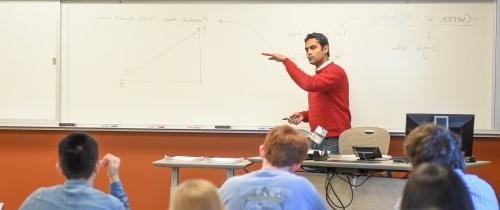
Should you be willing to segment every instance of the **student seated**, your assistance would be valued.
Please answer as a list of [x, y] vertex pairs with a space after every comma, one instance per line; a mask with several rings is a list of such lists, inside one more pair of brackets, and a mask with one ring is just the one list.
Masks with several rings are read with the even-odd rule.
[[[84, 210], [110, 210], [129, 209], [129, 205], [127, 197], [120, 181], [119, 174], [120, 158], [107, 153], [102, 160], [98, 160], [98, 145], [95, 139], [86, 133], [71, 133], [60, 141], [58, 150], [59, 160], [57, 167], [59, 171], [66, 179], [65, 183], [49, 187], [44, 187], [40, 188], [34, 192], [25, 200], [20, 209], [25, 210], [69, 210], [73, 209]], [[110, 190], [111, 194], [106, 194], [92, 187], [94, 179], [101, 167], [107, 167], [108, 176], [110, 184]]]
[[465, 165], [464, 159], [461, 150], [460, 141], [459, 137], [445, 128], [434, 124], [428, 123], [419, 126], [409, 133], [405, 142], [405, 154], [409, 157], [410, 161], [415, 168], [424, 163], [435, 163], [452, 170], [463, 180], [468, 189], [474, 208], [478, 210], [495, 210], [499, 209], [498, 202], [495, 192], [489, 184], [477, 176], [469, 174], [465, 174], [463, 170]]
[[214, 185], [209, 182], [205, 180], [199, 179], [190, 180], [183, 183], [178, 187], [173, 196], [170, 205], [170, 210], [224, 210], [224, 206], [219, 195], [218, 191]]
[[435, 163], [423, 163], [414, 170], [405, 187], [401, 206], [401, 210], [429, 210], [433, 209], [440, 210], [473, 210], [473, 206], [467, 188], [461, 179], [453, 170], [445, 168]]
[[308, 139], [293, 128], [287, 125], [283, 125], [272, 129], [267, 135], [263, 144], [259, 148], [260, 156], [263, 160], [261, 169], [257, 171], [244, 175], [230, 178], [221, 186], [220, 193], [225, 206], [229, 210], [262, 209], [276, 210], [280, 209], [315, 210], [324, 210], [325, 207], [318, 193], [312, 184], [305, 178], [292, 173], [299, 168], [307, 155], [307, 151], [309, 147]]

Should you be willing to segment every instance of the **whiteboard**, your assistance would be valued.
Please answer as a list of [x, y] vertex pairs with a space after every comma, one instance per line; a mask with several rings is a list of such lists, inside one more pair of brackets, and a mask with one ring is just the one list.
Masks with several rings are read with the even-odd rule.
[[53, 125], [57, 124], [59, 114], [58, 103], [59, 89], [58, 70], [57, 65], [52, 62], [56, 58], [59, 51], [58, 39], [59, 29], [59, 12], [60, 6], [59, 1], [0, 1], [0, 55], [1, 59], [0, 78], [0, 96], [3, 100], [0, 104], [0, 125], [10, 124], [14, 123], [20, 125], [42, 124]]
[[375, 126], [401, 131], [405, 124], [405, 114], [421, 112], [444, 113], [469, 113], [476, 114], [476, 129], [490, 129], [492, 120], [493, 66], [495, 2], [490, 1], [468, 2], [423, 2], [411, 3], [399, 1], [379, 3], [365, 1], [353, 3], [330, 1], [309, 2], [287, 1], [201, 1], [197, 2], [153, 1], [128, 3], [62, 3], [61, 56], [61, 121], [87, 125], [118, 125], [122, 127], [147, 127], [159, 125], [168, 127], [209, 128], [218, 125], [228, 125], [236, 129], [256, 129], [270, 127], [283, 123], [281, 119], [294, 112], [307, 109], [307, 94], [292, 82], [282, 64], [266, 60], [260, 53], [272, 51], [287, 55], [308, 73], [313, 74], [315, 69], [306, 61], [303, 38], [310, 32], [324, 32], [330, 40], [332, 59], [346, 70], [350, 84], [350, 103], [353, 126]]

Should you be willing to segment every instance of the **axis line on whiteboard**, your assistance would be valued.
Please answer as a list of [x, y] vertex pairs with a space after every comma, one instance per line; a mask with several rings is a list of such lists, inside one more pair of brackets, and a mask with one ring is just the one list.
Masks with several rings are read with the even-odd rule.
[[[198, 35], [197, 42], [201, 45], [201, 28], [198, 27], [194, 32], [182, 39], [174, 43], [167, 48], [140, 65], [134, 68], [125, 68], [124, 74], [121, 79], [119, 85], [119, 87], [123, 87], [125, 86], [125, 82], [130, 81], [126, 79], [129, 78], [137, 73], [142, 71], [148, 66], [161, 58], [166, 54], [176, 47], [190, 39]], [[199, 61], [201, 64], [201, 47], [200, 45], [199, 54]], [[194, 82], [192, 81], [168, 81], [171, 82]], [[141, 81], [144, 82], [165, 82], [163, 81]], [[200, 64], [199, 71], [200, 76], [201, 74], [201, 66]], [[195, 82], [200, 82], [201, 84], [201, 77], [200, 80]]]

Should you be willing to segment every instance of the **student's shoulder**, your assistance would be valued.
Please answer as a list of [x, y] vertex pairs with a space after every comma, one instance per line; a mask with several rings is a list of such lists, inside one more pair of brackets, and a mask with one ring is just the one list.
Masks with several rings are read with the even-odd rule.
[[258, 171], [250, 172], [250, 173], [229, 178], [223, 183], [220, 189], [221, 192], [229, 190], [230, 191], [238, 188], [244, 185], [247, 185], [247, 183], [254, 183], [258, 180], [266, 181], [264, 180], [266, 179], [262, 179], [262, 169]]
[[45, 187], [41, 187], [32, 192], [26, 199], [22, 204], [19, 209], [23, 210], [28, 209], [34, 209], [34, 207], [32, 207], [38, 203], [36, 202], [43, 201], [47, 201], [52, 200], [53, 197], [59, 195], [57, 194], [61, 194], [56, 191], [59, 189], [57, 184], [56, 186]]
[[496, 198], [494, 189], [493, 188], [489, 183], [476, 175], [472, 174], [461, 174], [459, 173], [462, 179], [472, 194], [491, 194]]
[[314, 188], [314, 187], [310, 181], [306, 178], [302, 176], [292, 173], [285, 173], [287, 174], [283, 174], [282, 179], [288, 182], [294, 183], [293, 186], [304, 188], [302, 187]]
[[222, 199], [226, 202], [226, 200], [233, 196], [234, 193], [237, 192], [240, 187], [246, 187], [244, 186], [245, 184], [244, 183], [248, 176], [248, 174], [245, 175], [235, 176], [226, 179], [219, 189], [219, 193]]
[[113, 207], [110, 209], [125, 209], [124, 206], [124, 204], [117, 198], [109, 194], [106, 195], [109, 197], [109, 205]]
[[124, 209], [123, 205], [119, 199], [110, 194], [108, 194], [98, 190], [95, 190], [98, 192], [95, 192], [97, 197], [96, 199], [100, 201], [98, 202], [105, 206], [110, 208], [111, 209]]
[[251, 173], [237, 176], [235, 176], [231, 177], [225, 180], [225, 181], [221, 187], [221, 188], [225, 186], [229, 186], [236, 185], [242, 182], [252, 176], [254, 172]]
[[469, 187], [484, 188], [491, 188], [491, 186], [487, 182], [476, 175], [472, 174], [464, 174], [463, 173], [462, 178], [466, 184], [467, 185], [469, 185]]
[[102, 203], [117, 204], [121, 204], [121, 203], [118, 198], [117, 198], [110, 194], [104, 192], [98, 189], [94, 188], [90, 187], [92, 188], [88, 188], [85, 192], [86, 195], [95, 200], [97, 200]]
[[53, 185], [55, 186], [40, 187], [34, 191], [30, 194], [30, 197], [34, 197], [38, 198], [53, 194], [60, 190], [61, 190], [61, 185]]

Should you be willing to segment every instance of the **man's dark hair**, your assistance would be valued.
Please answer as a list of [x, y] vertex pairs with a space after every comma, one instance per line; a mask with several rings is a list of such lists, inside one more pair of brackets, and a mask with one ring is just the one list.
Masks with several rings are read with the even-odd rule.
[[59, 151], [58, 149], [60, 165], [62, 169], [63, 173], [67, 179], [87, 179], [91, 176], [94, 171], [98, 157], [98, 145], [95, 139], [91, 136], [85, 133], [76, 132], [78, 133], [72, 133], [68, 135], [59, 142]]
[[474, 209], [467, 187], [460, 177], [451, 169], [445, 168], [437, 164], [431, 163], [424, 163], [416, 168], [409, 179], [405, 187], [401, 204], [401, 210], [421, 210], [426, 209], [453, 210], [457, 209], [466, 210], [470, 210]]
[[405, 152], [414, 167], [416, 167], [423, 163], [430, 162], [435, 163], [450, 169], [463, 169], [465, 164], [461, 150], [460, 137], [443, 127], [431, 123], [427, 123], [419, 126], [410, 132], [405, 141]]
[[[304, 38], [304, 42], [307, 42], [307, 40], [315, 38], [313, 39], [317, 39], [320, 44], [321, 48], [322, 48], [326, 45], [330, 46], [329, 45], [328, 39], [324, 34], [320, 33], [313, 32], [313, 33], [307, 35], [305, 39]], [[330, 56], [329, 49], [327, 54], [328, 58]]]

